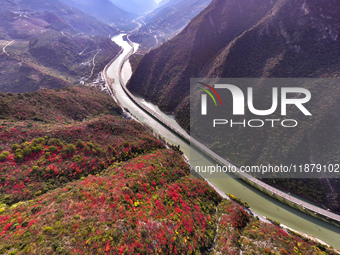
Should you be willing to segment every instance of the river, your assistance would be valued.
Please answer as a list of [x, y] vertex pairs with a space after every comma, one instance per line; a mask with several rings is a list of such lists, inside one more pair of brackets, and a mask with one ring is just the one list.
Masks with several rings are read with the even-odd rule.
[[[239, 180], [230, 178], [223, 178], [217, 179], [207, 175], [205, 177], [213, 184], [225, 193], [230, 193], [238, 197], [247, 202], [255, 213], [274, 219], [289, 227], [317, 238], [327, 243], [337, 249], [340, 249], [340, 228], [305, 214], [268, 196]], [[202, 156], [199, 152], [190, 150], [190, 145], [155, 120], [133, 103], [125, 93], [120, 84], [118, 75], [120, 64], [125, 57], [130, 52], [131, 47], [123, 38], [124, 34], [120, 34], [111, 39], [124, 49], [123, 53], [116, 59], [108, 69], [107, 73], [109, 77], [115, 79], [113, 86], [116, 96], [120, 103], [132, 113], [136, 117], [141, 121], [152, 127], [154, 131], [162, 136], [169, 142], [180, 146], [185, 155], [190, 159], [196, 159], [200, 158], [200, 164], [213, 165], [209, 158]], [[167, 115], [160, 111], [157, 106], [139, 97], [140, 100], [149, 107], [160, 114], [177, 127], [180, 127], [171, 115]], [[125, 83], [129, 80], [132, 74], [132, 70], [129, 61], [125, 61], [122, 70], [122, 77]], [[135, 50], [138, 44], [134, 44]]]

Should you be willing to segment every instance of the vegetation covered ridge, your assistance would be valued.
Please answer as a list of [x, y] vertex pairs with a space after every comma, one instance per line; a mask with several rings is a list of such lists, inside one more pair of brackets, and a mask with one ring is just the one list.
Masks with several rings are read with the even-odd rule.
[[[120, 109], [109, 96], [95, 88], [83, 87], [74, 87], [57, 90], [44, 90], [31, 93], [17, 94], [1, 94], [0, 101], [1, 112], [0, 129], [0, 254], [216, 254], [234, 254], [242, 250], [244, 254], [264, 253], [273, 254], [334, 254], [333, 250], [319, 244], [285, 232], [278, 227], [262, 223], [247, 214], [244, 209], [232, 201], [225, 201], [203, 180], [191, 177], [189, 167], [177, 151], [165, 148], [164, 144], [153, 136], [149, 130], [137, 122], [124, 119], [120, 114]], [[270, 235], [276, 232], [276, 237]]]

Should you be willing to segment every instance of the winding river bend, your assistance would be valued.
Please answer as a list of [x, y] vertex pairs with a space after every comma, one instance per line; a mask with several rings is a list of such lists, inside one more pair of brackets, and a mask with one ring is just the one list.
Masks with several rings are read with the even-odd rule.
[[[308, 215], [301, 212], [268, 196], [237, 179], [223, 178], [218, 179], [207, 175], [205, 177], [213, 184], [225, 193], [230, 193], [240, 198], [248, 203], [253, 211], [258, 214], [263, 215], [276, 220], [289, 227], [317, 238], [327, 243], [337, 249], [340, 249], [340, 228]], [[121, 66], [122, 61], [131, 53], [131, 50], [136, 51], [138, 45], [134, 44], [135, 49], [127, 42], [123, 40], [124, 33], [111, 38], [115, 43], [122, 47], [123, 51], [107, 69], [107, 75], [115, 80], [112, 88], [115, 92], [116, 97], [122, 106], [126, 108], [141, 121], [152, 127], [154, 131], [159, 134], [172, 144], [180, 145], [182, 150], [188, 158], [196, 159], [200, 157], [200, 162], [204, 162], [207, 166], [213, 164], [209, 158], [201, 155], [201, 153], [190, 150], [190, 146], [186, 141], [181, 139], [176, 135], [142, 110], [126, 95], [119, 81], [119, 73], [121, 69], [121, 78], [125, 84], [130, 79], [132, 72], [131, 66], [128, 60]], [[148, 102], [141, 98], [138, 98], [147, 106], [161, 115], [178, 128], [180, 128], [172, 116], [167, 115], [160, 111], [158, 107]]]

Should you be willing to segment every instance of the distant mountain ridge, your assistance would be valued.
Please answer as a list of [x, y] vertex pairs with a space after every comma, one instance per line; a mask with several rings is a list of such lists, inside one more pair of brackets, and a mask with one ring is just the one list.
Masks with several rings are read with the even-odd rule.
[[138, 14], [143, 14], [147, 12], [149, 12], [157, 8], [157, 3], [153, 0], [111, 0], [111, 2], [120, 8], [127, 12]]
[[79, 9], [85, 12], [90, 14], [99, 20], [109, 23], [113, 25], [118, 25], [125, 22], [128, 22], [136, 16], [121, 9], [116, 6], [109, 0], [60, 0], [64, 3]]
[[172, 0], [163, 0], [158, 3], [158, 7], [162, 6], [166, 4], [170, 1]]
[[20, 10], [27, 9], [28, 11], [32, 11], [40, 13], [52, 13], [60, 17], [63, 21], [67, 23], [74, 29], [84, 33], [100, 35], [104, 35], [106, 36], [117, 31], [118, 30], [114, 28], [97, 20], [93, 17], [76, 8], [73, 8], [66, 4], [65, 4], [58, 0], [43, 1], [41, 0], [7, 0], [17, 5], [15, 6]]
[[157, 47], [166, 41], [172, 38], [182, 29], [188, 24], [191, 19], [192, 19], [206, 7], [207, 7], [211, 0], [170, 0], [159, 7], [143, 18], [143, 23], [146, 24], [142, 26], [137, 33], [131, 36], [131, 39], [141, 44], [141, 47], [148, 49]]

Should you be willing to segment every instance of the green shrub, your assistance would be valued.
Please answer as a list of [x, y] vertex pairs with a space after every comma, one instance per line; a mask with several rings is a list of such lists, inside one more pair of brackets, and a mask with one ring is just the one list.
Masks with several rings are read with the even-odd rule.
[[239, 198], [238, 198], [233, 195], [229, 193], [228, 192], [227, 196], [234, 201], [238, 203], [246, 208], [250, 208], [250, 207], [247, 202], [243, 201]]
[[84, 142], [78, 139], [76, 143], [76, 147], [78, 148], [82, 148], [80, 149], [84, 148]]
[[51, 227], [45, 227], [44, 229], [43, 227], [43, 232], [48, 233], [49, 233], [53, 232], [53, 228]]
[[54, 153], [58, 152], [58, 148], [55, 146], [51, 146], [47, 149], [46, 150], [45, 152], [50, 152]]
[[82, 163], [82, 157], [79, 155], [75, 155], [74, 157], [73, 155], [73, 160], [80, 163], [81, 161]]
[[15, 153], [15, 161], [18, 162], [22, 162], [24, 158], [23, 156], [23, 152], [22, 149], [17, 149]]
[[11, 149], [14, 153], [18, 148], [19, 150], [19, 145], [15, 143], [14, 143], [11, 148]]
[[27, 227], [29, 224], [29, 222], [28, 221], [24, 221], [21, 226], [23, 227]]
[[63, 148], [61, 152], [62, 152], [62, 156], [64, 156], [64, 157], [70, 154], [72, 155], [73, 154], [76, 152], [76, 149], [74, 145], [73, 144], [69, 144], [64, 148]]
[[0, 161], [5, 161], [10, 153], [6, 151], [4, 151], [4, 152], [0, 154]]
[[31, 213], [34, 214], [40, 211], [42, 208], [41, 206], [35, 206], [37, 207], [33, 207], [31, 210]]
[[65, 146], [64, 145], [64, 143], [60, 140], [55, 138], [51, 138], [48, 142], [48, 145], [55, 145], [61, 147]]
[[21, 149], [25, 149], [25, 148], [30, 146], [30, 143], [28, 142], [23, 142], [25, 143], [21, 143], [19, 147]]
[[23, 154], [22, 152], [24, 158], [27, 157], [29, 157], [31, 155], [32, 151], [29, 147], [27, 147], [23, 150]]
[[46, 140], [42, 137], [38, 137], [40, 138], [36, 138], [32, 141], [32, 145], [45, 144], [46, 142]]
[[37, 153], [43, 151], [44, 147], [40, 144], [39, 145], [33, 146], [32, 145], [31, 149], [33, 153]]

